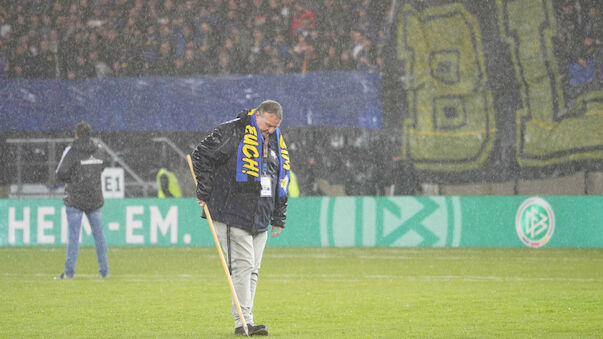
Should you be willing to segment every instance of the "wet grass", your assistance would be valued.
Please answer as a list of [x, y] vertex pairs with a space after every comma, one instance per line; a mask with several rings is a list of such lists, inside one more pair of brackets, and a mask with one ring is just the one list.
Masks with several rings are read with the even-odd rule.
[[[267, 324], [271, 337], [284, 338], [528, 338], [595, 338], [603, 336], [603, 249], [434, 249], [388, 248], [282, 248], [268, 247], [265, 252], [254, 312], [256, 323]], [[104, 280], [98, 279], [94, 248], [82, 247], [74, 280], [54, 281], [53, 277], [62, 271], [64, 248], [6, 248], [0, 248], [0, 338], [60, 337], [109, 338], [225, 338], [233, 336], [229, 289], [214, 248], [110, 248], [109, 257], [111, 276]]]

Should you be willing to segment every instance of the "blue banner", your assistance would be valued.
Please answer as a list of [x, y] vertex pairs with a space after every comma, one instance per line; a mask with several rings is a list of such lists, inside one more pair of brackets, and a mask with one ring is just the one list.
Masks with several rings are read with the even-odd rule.
[[0, 131], [18, 131], [39, 130], [43, 131], [70, 130], [79, 121], [86, 120], [98, 131], [126, 131], [209, 130], [219, 123], [229, 120], [242, 110], [257, 107], [262, 100], [273, 99], [282, 103], [285, 116], [282, 127], [315, 126], [359, 127], [378, 128], [381, 124], [381, 111], [379, 101], [379, 77], [375, 74], [352, 72], [317, 72], [317, 73], [272, 75], [268, 74], [224, 77], [182, 78], [115, 78], [78, 81], [58, 80], [0, 81], [0, 113], [2, 122]]

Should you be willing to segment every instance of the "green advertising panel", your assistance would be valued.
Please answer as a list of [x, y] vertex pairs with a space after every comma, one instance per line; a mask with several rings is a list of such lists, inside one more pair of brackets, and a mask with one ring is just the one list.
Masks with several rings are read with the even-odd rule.
[[[268, 239], [268, 246], [379, 247], [589, 247], [603, 248], [603, 196], [554, 196], [538, 197], [516, 196], [453, 196], [405, 197], [326, 197], [290, 199], [286, 228], [278, 237]], [[200, 218], [200, 208], [194, 198], [172, 199], [141, 198], [137, 199], [107, 199], [103, 211], [103, 222], [109, 246], [213, 246], [213, 239], [207, 221]], [[0, 200], [0, 246], [61, 246], [67, 242], [67, 224], [64, 205], [60, 199], [21, 200]], [[93, 246], [94, 242], [87, 219], [83, 219], [81, 241], [83, 246]]]

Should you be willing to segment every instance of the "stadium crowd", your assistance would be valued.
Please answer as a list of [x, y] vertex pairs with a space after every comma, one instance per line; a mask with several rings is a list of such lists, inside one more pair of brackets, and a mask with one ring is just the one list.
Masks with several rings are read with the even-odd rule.
[[296, 73], [321, 70], [349, 70], [378, 71], [382, 66], [381, 52], [385, 41], [385, 31], [382, 26], [391, 1], [353, 0], [164, 0], [23, 0], [19, 1], [0, 1], [0, 78], [11, 79], [53, 78], [79, 79], [128, 76], [187, 76], [249, 74], [256, 73]]
[[603, 56], [601, 51], [603, 47], [601, 43], [603, 36], [603, 17], [601, 13], [603, 6], [602, 1], [588, 0], [561, 0], [556, 10], [557, 28], [556, 43], [559, 48], [558, 53], [567, 67], [562, 71], [567, 72], [566, 83], [569, 87], [569, 96], [575, 96], [585, 91], [584, 86], [596, 86], [600, 89], [600, 84], [595, 84], [597, 77], [601, 80], [602, 62]]
[[[382, 103], [384, 113], [404, 111], [401, 79], [405, 76], [384, 68], [385, 48], [392, 22], [392, 4], [400, 5], [406, 1], [370, 0], [55, 0], [0, 0], [0, 79], [38, 79], [42, 78], [81, 79], [112, 77], [162, 76], [215, 76], [266, 73], [296, 73], [330, 70], [380, 72], [382, 76]], [[390, 184], [400, 188], [399, 194], [411, 194], [417, 191], [412, 166], [398, 159], [401, 140], [388, 140], [388, 135], [356, 130], [319, 131], [307, 129], [288, 132], [291, 153], [297, 159], [296, 168], [303, 195], [321, 195], [336, 185], [350, 195], [381, 195]], [[557, 26], [554, 45], [565, 88], [573, 99], [593, 88], [601, 89], [602, 70], [603, 0], [553, 0]], [[407, 182], [393, 182], [396, 173], [406, 173]], [[360, 150], [371, 157], [369, 162], [354, 156]], [[420, 7], [425, 4], [422, 0], [406, 0]], [[396, 104], [388, 104], [384, 98], [395, 97]], [[399, 126], [401, 121], [397, 121], [383, 126]], [[386, 164], [377, 167], [369, 165], [377, 162]], [[327, 185], [320, 185], [321, 179], [326, 179]], [[383, 93], [392, 88], [392, 94]]]
[[[129, 76], [205, 76], [268, 73], [295, 73], [326, 70], [354, 70], [377, 72], [383, 71], [383, 51], [389, 32], [393, 2], [381, 0], [173, 0], [22, 0], [12, 1], [0, 0], [0, 79], [64, 78], [77, 79]], [[555, 0], [554, 4], [557, 22], [556, 45], [570, 89], [589, 84], [598, 71], [603, 29], [602, 2], [594, 0]]]

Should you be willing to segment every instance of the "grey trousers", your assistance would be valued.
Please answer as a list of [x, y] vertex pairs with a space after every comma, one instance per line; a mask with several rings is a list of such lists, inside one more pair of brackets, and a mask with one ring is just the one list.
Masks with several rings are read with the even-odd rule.
[[[231, 277], [240, 305], [243, 315], [247, 324], [254, 324], [252, 310], [262, 256], [265, 246], [267, 238], [267, 232], [263, 232], [254, 234], [236, 227], [230, 227], [230, 261], [232, 270]], [[225, 252], [225, 258], [228, 263], [227, 225], [220, 222], [214, 222], [214, 226], [223, 251]], [[232, 307], [232, 312], [235, 324], [235, 328], [243, 326], [233, 300]]]

